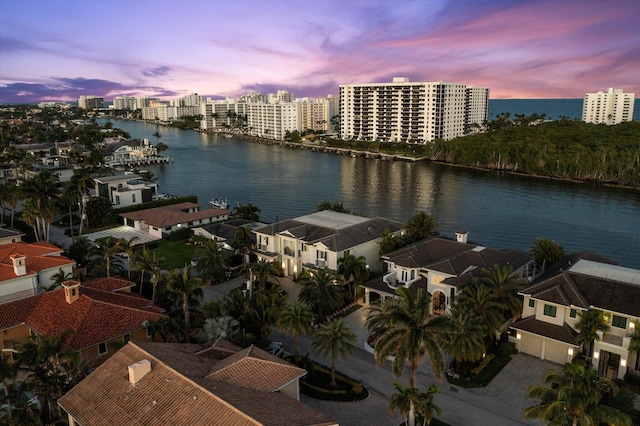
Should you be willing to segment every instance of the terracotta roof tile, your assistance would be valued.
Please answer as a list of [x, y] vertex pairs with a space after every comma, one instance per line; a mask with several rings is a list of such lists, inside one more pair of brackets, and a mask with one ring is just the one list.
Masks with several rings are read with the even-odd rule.
[[9, 244], [0, 245], [0, 281], [4, 281], [14, 279], [18, 277], [15, 273], [12, 257], [17, 255], [21, 255], [25, 257], [26, 275], [33, 275], [43, 270], [60, 267], [73, 264], [75, 261], [59, 255], [63, 250], [46, 242], [29, 243], [17, 242]]
[[144, 321], [156, 320], [164, 315], [159, 307], [155, 306], [148, 300], [137, 295], [126, 293], [116, 293], [80, 286], [80, 298], [70, 304], [66, 302], [64, 290], [61, 288], [35, 296], [0, 305], [0, 329], [5, 329], [23, 323], [39, 335], [46, 337], [59, 335], [66, 330], [72, 330], [72, 337], [67, 343], [67, 347], [74, 350], [81, 349], [141, 328]]
[[159, 228], [163, 228], [180, 224], [208, 218], [215, 218], [227, 216], [232, 212], [230, 210], [212, 209], [208, 209], [197, 211], [190, 213], [181, 210], [181, 208], [187, 209], [187, 208], [200, 206], [199, 204], [189, 203], [182, 203], [172, 206], [167, 206], [119, 214], [123, 217], [135, 221], [143, 220], [148, 224]]
[[113, 292], [127, 288], [130, 288], [136, 285], [134, 282], [125, 279], [114, 277], [104, 277], [91, 280], [83, 283], [83, 286], [100, 289], [106, 291]]
[[[120, 424], [149, 426], [175, 424], [203, 425], [259, 425], [274, 426], [337, 425], [322, 414], [279, 392], [261, 392], [254, 389], [241, 387], [204, 377], [200, 373], [207, 370], [215, 360], [195, 355], [203, 348], [199, 345], [187, 344], [169, 344], [145, 342], [131, 342], [111, 357], [80, 383], [59, 400], [59, 404], [81, 424], [102, 425]], [[152, 370], [134, 385], [129, 382], [127, 367], [144, 359], [150, 360]], [[187, 369], [191, 372], [187, 377], [179, 371]]]

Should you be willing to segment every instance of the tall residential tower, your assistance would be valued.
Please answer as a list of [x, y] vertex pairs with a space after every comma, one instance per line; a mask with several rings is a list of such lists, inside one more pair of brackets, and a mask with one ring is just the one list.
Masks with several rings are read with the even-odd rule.
[[438, 139], [448, 140], [474, 132], [474, 124], [481, 125], [488, 118], [488, 105], [489, 89], [472, 87], [459, 83], [431, 82], [410, 82], [408, 78], [395, 77], [391, 83], [350, 84], [340, 86], [341, 138], [373, 141], [390, 142], [424, 143]]
[[622, 89], [617, 89], [609, 88], [607, 92], [587, 93], [584, 98], [583, 107], [582, 120], [587, 123], [602, 124], [611, 125], [633, 120], [634, 106], [634, 93], [623, 93]]

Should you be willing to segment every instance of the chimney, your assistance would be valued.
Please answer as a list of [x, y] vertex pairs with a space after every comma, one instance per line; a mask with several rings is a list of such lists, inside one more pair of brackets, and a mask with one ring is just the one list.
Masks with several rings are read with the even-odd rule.
[[65, 295], [65, 299], [68, 304], [70, 304], [79, 299], [80, 295], [80, 282], [75, 280], [68, 280], [62, 283], [62, 287], [64, 288]]
[[21, 276], [26, 275], [26, 256], [22, 254], [19, 254], [15, 253], [17, 254], [12, 254], [10, 257], [13, 263], [14, 272], [17, 276]]
[[151, 364], [149, 360], [143, 358], [143, 360], [128, 366], [129, 380], [132, 385], [136, 385], [145, 375], [151, 371]]
[[466, 244], [467, 242], [468, 235], [468, 231], [456, 231], [456, 238], [457, 242], [464, 243]]

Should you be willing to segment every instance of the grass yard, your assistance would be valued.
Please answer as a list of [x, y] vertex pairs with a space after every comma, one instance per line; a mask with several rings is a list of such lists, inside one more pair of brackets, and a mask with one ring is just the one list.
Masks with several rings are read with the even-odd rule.
[[167, 269], [183, 268], [185, 265], [189, 265], [195, 254], [196, 246], [188, 243], [187, 240], [173, 241], [165, 239], [161, 240], [156, 240], [157, 248], [153, 249], [157, 256], [162, 256], [165, 258]]

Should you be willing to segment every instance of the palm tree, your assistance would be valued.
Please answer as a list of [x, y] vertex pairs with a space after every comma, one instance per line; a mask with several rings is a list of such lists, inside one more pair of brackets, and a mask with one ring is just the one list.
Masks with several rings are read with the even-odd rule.
[[594, 368], [583, 363], [566, 363], [560, 371], [550, 370], [543, 375], [543, 382], [548, 386], [540, 385], [531, 386], [527, 390], [527, 396], [531, 398], [537, 398], [541, 400], [540, 404], [524, 409], [523, 418], [528, 419], [539, 419], [550, 422], [549, 424], [581, 426], [590, 426], [600, 424], [630, 426], [632, 425], [631, 419], [619, 410], [602, 404], [605, 395], [617, 393], [617, 388], [614, 382], [602, 378]]
[[89, 166], [82, 166], [82, 167], [75, 169], [69, 183], [71, 187], [75, 188], [76, 192], [76, 202], [80, 202], [81, 204], [80, 212], [81, 218], [79, 230], [79, 235], [82, 235], [84, 220], [86, 217], [87, 200], [89, 195], [89, 188], [94, 184], [91, 175], [94, 171], [93, 167]]
[[486, 328], [480, 317], [457, 303], [452, 309], [451, 314], [451, 318], [455, 325], [455, 331], [449, 334], [443, 345], [446, 352], [455, 357], [456, 366], [456, 370], [460, 371], [462, 362], [467, 361], [474, 362], [482, 358], [486, 351], [486, 345], [484, 339], [486, 335]]
[[294, 339], [294, 357], [298, 357], [298, 337], [302, 334], [310, 333], [313, 329], [312, 325], [313, 319], [313, 313], [307, 304], [297, 302], [295, 303], [286, 305], [280, 313], [278, 320], [276, 322], [280, 332], [287, 334], [291, 333]]
[[505, 313], [513, 317], [522, 311], [522, 297], [518, 294], [526, 285], [526, 281], [517, 274], [513, 272], [511, 265], [502, 266], [495, 264], [491, 269], [482, 269], [483, 278], [479, 281], [493, 292], [497, 302], [503, 306]]
[[274, 282], [277, 284], [279, 284], [277, 277], [283, 273], [280, 267], [277, 263], [263, 259], [260, 259], [256, 264], [252, 264], [250, 268], [250, 279], [252, 275], [256, 281], [257, 280], [259, 289], [263, 289], [267, 287], [267, 282]]
[[196, 271], [209, 279], [209, 284], [213, 284], [216, 282], [216, 278], [224, 269], [227, 263], [222, 251], [222, 244], [214, 240], [206, 240], [197, 248], [196, 255]]
[[232, 317], [227, 315], [228, 316], [221, 316], [214, 318], [207, 318], [202, 328], [198, 333], [198, 340], [206, 344], [216, 340], [221, 337], [226, 339], [230, 338], [238, 332], [240, 323]]
[[343, 257], [338, 260], [338, 272], [348, 279], [349, 283], [351, 283], [353, 287], [353, 300], [357, 301], [357, 287], [369, 278], [369, 271], [366, 259], [363, 255], [358, 257], [349, 253], [345, 253]]
[[55, 202], [59, 197], [58, 177], [49, 170], [43, 170], [29, 179], [21, 180], [20, 189], [23, 197], [32, 203], [30, 204], [25, 203], [24, 209], [29, 209], [31, 215], [34, 220], [36, 235], [37, 239], [43, 238], [45, 241], [49, 241], [49, 229], [50, 223], [45, 220], [51, 216], [54, 211]]
[[118, 240], [110, 236], [106, 236], [95, 240], [97, 244], [93, 249], [93, 253], [99, 257], [104, 263], [107, 277], [110, 277], [112, 263], [114, 262], [113, 256], [116, 254], [121, 252], [121, 249], [118, 245]]
[[531, 249], [531, 253], [534, 259], [537, 270], [541, 273], [545, 271], [563, 258], [565, 255], [563, 247], [554, 241], [546, 238], [537, 238]]
[[396, 297], [371, 306], [367, 318], [366, 324], [369, 330], [378, 336], [374, 346], [376, 362], [380, 366], [384, 364], [388, 357], [395, 357], [392, 363], [393, 374], [400, 376], [403, 372], [407, 361], [409, 365], [409, 388], [416, 388], [418, 366], [428, 354], [434, 375], [440, 379], [444, 370], [444, 358], [441, 347], [445, 339], [445, 335], [455, 330], [455, 325], [448, 316], [430, 316], [431, 296], [420, 288], [415, 296], [406, 288], [401, 287], [396, 290]]
[[65, 273], [63, 269], [59, 267], [59, 271], [51, 276], [52, 284], [48, 288], [42, 287], [46, 291], [50, 291], [55, 289], [62, 285], [62, 283], [68, 280], [74, 279], [74, 275], [70, 272]]
[[410, 243], [415, 242], [423, 239], [431, 235], [437, 227], [437, 223], [435, 219], [423, 211], [422, 211], [409, 218], [405, 225], [405, 232], [406, 230], [405, 239]]
[[503, 322], [503, 313], [504, 306], [498, 301], [496, 296], [492, 289], [482, 283], [478, 278], [474, 278], [471, 284], [464, 286], [457, 302], [461, 307], [478, 316], [485, 328], [485, 336], [491, 336], [499, 329]]
[[118, 246], [121, 253], [126, 253], [128, 258], [128, 266], [127, 270], [128, 274], [128, 279], [131, 280], [131, 270], [132, 264], [136, 261], [135, 257], [136, 257], [135, 247], [133, 243], [139, 239], [139, 237], [135, 236], [127, 240], [125, 237], [117, 239], [116, 245]]
[[169, 272], [167, 279], [167, 289], [168, 291], [180, 296], [182, 300], [182, 308], [184, 316], [185, 326], [185, 332], [187, 339], [189, 335], [190, 323], [189, 298], [193, 296], [201, 299], [203, 295], [201, 278], [197, 277], [192, 277], [190, 274], [190, 269], [187, 265], [182, 271], [179, 269], [175, 269]]
[[249, 202], [246, 206], [239, 203], [233, 210], [233, 216], [243, 219], [253, 221], [258, 221], [259, 219], [258, 213], [262, 212], [258, 207], [253, 205]]
[[145, 273], [149, 273], [151, 277], [150, 281], [153, 287], [152, 292], [152, 300], [155, 304], [157, 293], [157, 286], [162, 279], [162, 275], [161, 271], [165, 263], [165, 258], [162, 256], [156, 256], [156, 251], [147, 250], [145, 246], [140, 257], [134, 260], [135, 266], [140, 272], [141, 277], [140, 286], [140, 294], [142, 294], [142, 289], [144, 281]]
[[93, 250], [93, 246], [90, 240], [83, 236], [79, 236], [74, 238], [68, 249], [68, 255], [80, 266], [86, 266], [90, 256]]
[[336, 286], [337, 278], [335, 274], [329, 269], [324, 268], [311, 272], [305, 271], [300, 277], [299, 281], [301, 288], [299, 295], [299, 300], [308, 304], [313, 311], [317, 314], [319, 319], [323, 319], [328, 314], [341, 306], [343, 301], [343, 297], [340, 287]]
[[578, 344], [583, 345], [583, 353], [590, 358], [593, 354], [593, 343], [600, 340], [600, 336], [598, 335], [598, 331], [604, 332], [608, 332], [610, 328], [605, 319], [602, 311], [593, 309], [578, 314], [579, 318], [574, 327], [579, 331], [575, 339]]
[[312, 348], [319, 351], [325, 357], [331, 354], [331, 377], [330, 386], [337, 387], [335, 376], [335, 369], [338, 356], [346, 357], [351, 354], [355, 354], [355, 349], [354, 345], [356, 341], [356, 335], [351, 330], [348, 324], [344, 323], [342, 318], [334, 319], [327, 324], [323, 324], [313, 336]]
[[[8, 206], [11, 211], [11, 227], [15, 226], [14, 225], [14, 219], [16, 207], [18, 203], [22, 197], [20, 190], [17, 186], [13, 185], [7, 185], [4, 195], [4, 198]], [[4, 209], [1, 210], [4, 212]]]
[[237, 253], [240, 253], [243, 257], [243, 262], [247, 261], [246, 257], [253, 244], [252, 234], [250, 230], [247, 226], [241, 226], [236, 229], [234, 236], [234, 241], [233, 245]]
[[[415, 388], [404, 388], [400, 383], [396, 382], [394, 386], [397, 392], [391, 395], [389, 409], [391, 413], [397, 410], [402, 414], [406, 416], [406, 424], [415, 424], [415, 415], [422, 415], [424, 419], [424, 423], [428, 426], [431, 422], [434, 414], [441, 415], [443, 411], [433, 402], [434, 394], [439, 393], [439, 389], [434, 385], [429, 386], [424, 392], [420, 392]], [[413, 408], [415, 412], [410, 412]]]

